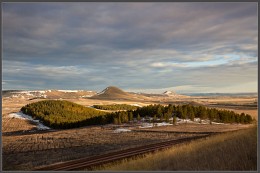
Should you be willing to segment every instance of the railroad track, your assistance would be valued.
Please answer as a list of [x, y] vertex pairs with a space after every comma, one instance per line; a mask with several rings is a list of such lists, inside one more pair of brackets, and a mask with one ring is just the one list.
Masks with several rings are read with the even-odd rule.
[[127, 149], [110, 153], [84, 158], [74, 160], [56, 164], [51, 165], [44, 167], [39, 168], [34, 170], [35, 171], [69, 171], [80, 170], [91, 167], [114, 161], [131, 157], [147, 153], [165, 149], [170, 147], [174, 145], [186, 142], [190, 142], [190, 141], [202, 138], [208, 137], [210, 134], [206, 134], [206, 135], [197, 136], [184, 138], [173, 140], [152, 144], [147, 145], [134, 148]]

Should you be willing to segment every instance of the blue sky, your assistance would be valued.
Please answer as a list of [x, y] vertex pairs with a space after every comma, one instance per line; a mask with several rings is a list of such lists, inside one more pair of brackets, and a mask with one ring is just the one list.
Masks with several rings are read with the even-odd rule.
[[3, 20], [3, 76], [2, 83], [3, 89], [82, 89], [99, 91], [111, 85], [116, 86], [128, 91], [154, 92], [159, 93], [165, 90], [173, 90], [179, 92], [257, 92], [257, 73], [258, 69], [257, 46], [258, 42], [257, 9], [257, 3], [150, 3], [112, 3], [79, 2], [77, 3], [4, 3], [2, 12]]

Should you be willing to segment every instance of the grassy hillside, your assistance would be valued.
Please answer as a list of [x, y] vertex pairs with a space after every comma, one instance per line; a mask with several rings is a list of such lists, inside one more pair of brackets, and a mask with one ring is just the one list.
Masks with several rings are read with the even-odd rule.
[[191, 142], [192, 143], [179, 145], [165, 151], [163, 151], [153, 154], [148, 154], [142, 158], [130, 160], [125, 160], [120, 163], [120, 162], [104, 165], [106, 166], [95, 168], [99, 170], [114, 171], [158, 171], [162, 170], [167, 171], [196, 171], [200, 170], [215, 171], [249, 171], [257, 170], [257, 126], [249, 129], [237, 131], [210, 137], [209, 138]]
[[27, 114], [31, 116], [36, 119], [40, 119], [44, 124], [54, 128], [69, 128], [78, 127], [89, 124], [95, 124], [95, 120], [99, 117], [101, 118], [107, 113], [90, 108], [67, 101], [51, 100], [45, 100], [47, 101], [42, 101], [29, 104], [21, 108], [21, 111], [25, 114]]

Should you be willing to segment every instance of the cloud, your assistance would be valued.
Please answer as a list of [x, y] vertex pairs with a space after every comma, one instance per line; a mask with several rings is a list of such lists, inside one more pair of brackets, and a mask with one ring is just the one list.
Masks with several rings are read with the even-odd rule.
[[[3, 18], [4, 34], [8, 38], [3, 40], [18, 39], [30, 39], [41, 40], [41, 49], [49, 50], [53, 46], [48, 46], [51, 42], [55, 43], [60, 41], [60, 53], [64, 50], [71, 52], [85, 44], [91, 47], [101, 48], [105, 47], [109, 50], [117, 49], [122, 50], [148, 49], [148, 51], [156, 49], [167, 49], [194, 53], [200, 50], [212, 48], [225, 44], [234, 45], [230, 43], [241, 44], [241, 40], [249, 40], [246, 42], [256, 43], [251, 41], [250, 36], [257, 37], [257, 24], [255, 23], [257, 15], [247, 15], [254, 12], [254, 4], [250, 5], [229, 4], [229, 10], [224, 10], [223, 5], [209, 4], [192, 5], [189, 3], [146, 3], [139, 5], [132, 3], [121, 4], [91, 3], [77, 3], [71, 6], [61, 5], [45, 3], [47, 4], [37, 5], [21, 6], [8, 4], [9, 9], [4, 8]], [[25, 52], [39, 46], [31, 42], [27, 48], [22, 48]], [[27, 10], [33, 8], [31, 15], [24, 13], [21, 9]], [[39, 15], [48, 8], [50, 8], [48, 15]], [[13, 44], [6, 44], [3, 45], [11, 48]], [[197, 10], [204, 6], [205, 10]], [[36, 49], [35, 54], [40, 50]], [[22, 42], [17, 45], [25, 44]], [[17, 10], [8, 10], [13, 8]], [[184, 12], [189, 10], [189, 13]], [[233, 13], [237, 15], [230, 15]], [[18, 30], [15, 28], [22, 28]], [[236, 49], [234, 48], [229, 51]]]
[[151, 66], [152, 67], [164, 68], [171, 67], [184, 67], [187, 65], [183, 64], [178, 63], [180, 64], [176, 63], [169, 63], [155, 62], [156, 63], [152, 63]]
[[[199, 86], [200, 82], [205, 87], [222, 87], [240, 83], [256, 81], [257, 61], [257, 3], [129, 3], [90, 3], [4, 3], [3, 8], [3, 76], [5, 80], [15, 79], [21, 81], [25, 80], [29, 83], [39, 80], [45, 81], [45, 83], [35, 84], [35, 87], [43, 86], [48, 87], [55, 86], [82, 87], [86, 86], [101, 89], [109, 85], [116, 85], [126, 88], [167, 88], [175, 86]], [[149, 80], [144, 83], [144, 79]]]
[[81, 69], [75, 66], [50, 66], [52, 65], [47, 66], [43, 66], [39, 64], [35, 65], [35, 64], [26, 63], [9, 61], [3, 61], [3, 74], [6, 75], [15, 75], [20, 76], [18, 75], [23, 75], [27, 76], [34, 75], [53, 77], [54, 79], [59, 78], [63, 78], [74, 77], [78, 75], [86, 74], [88, 70], [86, 69]]

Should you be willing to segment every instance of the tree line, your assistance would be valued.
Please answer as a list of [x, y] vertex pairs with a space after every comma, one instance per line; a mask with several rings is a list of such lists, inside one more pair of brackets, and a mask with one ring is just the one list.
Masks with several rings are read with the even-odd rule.
[[94, 108], [104, 110], [135, 110], [139, 107], [136, 106], [124, 104], [114, 104], [110, 105], [93, 105]]
[[204, 119], [208, 119], [211, 121], [219, 122], [224, 123], [241, 123], [243, 124], [248, 123], [252, 123], [253, 119], [252, 118], [249, 114], [242, 113], [240, 114], [236, 113], [233, 111], [225, 110], [221, 110], [214, 108], [208, 108], [204, 106], [195, 106], [187, 104], [188, 105], [175, 105], [169, 104], [168, 106], [164, 106], [159, 104], [157, 105], [150, 105], [140, 108], [139, 108], [135, 111], [133, 111], [133, 113], [136, 118], [139, 114], [142, 117], [153, 116], [151, 117], [162, 119], [168, 121], [169, 117], [177, 117], [183, 119], [191, 119], [193, 122], [194, 118], [197, 118]]
[[21, 111], [25, 114], [29, 115], [36, 119], [40, 119], [44, 124], [50, 127], [55, 128], [63, 129], [79, 127], [89, 125], [102, 125], [111, 123], [118, 124], [131, 122], [135, 120], [139, 121], [142, 118], [152, 118], [152, 122], [159, 121], [164, 121], [169, 122], [171, 117], [175, 122], [177, 117], [183, 119], [189, 119], [194, 120], [194, 118], [207, 119], [211, 121], [225, 123], [240, 123], [244, 124], [248, 123], [252, 123], [253, 119], [250, 115], [243, 113], [239, 114], [232, 111], [224, 110], [220, 110], [213, 108], [207, 108], [203, 106], [181, 105], [175, 105], [169, 104], [168, 106], [164, 106], [159, 104], [155, 105], [150, 105], [142, 107], [138, 107], [136, 110], [120, 111], [109, 113], [82, 106], [68, 101], [52, 100], [46, 100], [29, 104], [21, 108]]

